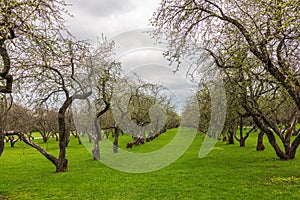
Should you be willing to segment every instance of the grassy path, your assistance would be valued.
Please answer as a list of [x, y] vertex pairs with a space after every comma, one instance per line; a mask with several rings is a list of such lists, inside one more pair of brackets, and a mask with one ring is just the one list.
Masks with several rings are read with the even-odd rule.
[[[97, 161], [93, 161], [91, 156], [82, 145], [78, 145], [76, 140], [72, 139], [68, 148], [69, 172], [56, 174], [54, 166], [36, 151], [22, 143], [18, 142], [14, 149], [7, 146], [0, 160], [0, 169], [1, 173], [0, 184], [0, 199], [274, 199], [300, 199], [300, 153], [294, 161], [279, 161], [270, 147], [267, 143], [265, 152], [256, 152], [255, 148], [256, 140], [256, 134], [251, 135], [246, 144], [246, 148], [241, 148], [237, 145], [227, 145], [220, 141], [208, 156], [202, 159], [198, 158], [199, 148], [204, 137], [199, 134], [187, 152], [173, 164], [159, 171], [143, 174], [133, 174], [123, 173], [109, 168]], [[160, 148], [165, 144], [169, 142], [176, 132], [176, 128], [149, 143], [135, 147], [129, 151], [144, 152], [150, 151]], [[57, 153], [57, 145], [53, 139], [47, 144], [41, 144], [53, 153]], [[131, 138], [127, 136], [121, 136], [120, 143], [122, 148]]]

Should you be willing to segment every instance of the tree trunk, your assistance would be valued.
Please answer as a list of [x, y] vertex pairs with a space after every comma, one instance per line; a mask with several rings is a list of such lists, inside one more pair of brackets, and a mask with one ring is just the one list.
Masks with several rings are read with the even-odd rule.
[[5, 40], [1, 39], [0, 42], [0, 54], [2, 58], [3, 62], [1, 63], [2, 67], [1, 65], [2, 71], [1, 69], [0, 74], [1, 80], [5, 80], [5, 84], [2, 86], [0, 86], [0, 93], [12, 93], [13, 76], [9, 74], [9, 73], [11, 66], [11, 62], [10, 57], [7, 50], [5, 42]]
[[242, 137], [239, 142], [240, 143], [240, 147], [245, 147], [245, 139], [246, 138]]
[[265, 132], [261, 131], [260, 132], [258, 135], [258, 137], [256, 149], [258, 151], [264, 151], [265, 149], [265, 145], [264, 147], [263, 140], [264, 133]]
[[105, 133], [106, 139], [109, 139], [109, 136], [110, 130], [106, 130], [104, 131]]
[[240, 130], [240, 139], [239, 144], [240, 142], [240, 147], [245, 147], [245, 140], [243, 136], [243, 117], [240, 117], [240, 126], [239, 124]]
[[1, 156], [4, 150], [5, 143], [4, 134], [4, 133], [0, 125], [0, 156]]
[[81, 145], [82, 143], [81, 139], [79, 134], [77, 134], [77, 136], [78, 144]]
[[60, 158], [57, 162], [56, 167], [56, 172], [66, 172], [68, 168], [68, 160], [64, 158]]
[[45, 133], [43, 134], [41, 134], [43, 139], [43, 142], [46, 143], [47, 143], [48, 139], [47, 134]]
[[101, 139], [101, 129], [98, 122], [98, 118], [96, 117], [95, 116], [94, 123], [94, 124], [96, 135], [94, 143], [94, 147], [92, 151], [94, 161], [95, 160], [100, 160], [100, 149], [99, 142]]
[[230, 131], [229, 132], [227, 144], [234, 144], [234, 132]]
[[[107, 112], [110, 107], [110, 103], [105, 101], [104, 101], [106, 106], [105, 106], [104, 110], [102, 110], [96, 114], [96, 116], [94, 120], [94, 125], [96, 133], [96, 137], [94, 143], [94, 149], [92, 151], [92, 155], [93, 153], [94, 160], [100, 160], [100, 149], [99, 142], [102, 138], [101, 133], [101, 127], [99, 125], [98, 119], [105, 113]], [[108, 140], [108, 135], [107, 138]], [[89, 139], [91, 139], [90, 137]]]
[[16, 134], [19, 136], [20, 140], [24, 141], [25, 143], [39, 151], [42, 155], [43, 155], [57, 167], [58, 159], [56, 158], [52, 155], [43, 149], [43, 148], [36, 144], [32, 142], [21, 133], [15, 132], [13, 133]]
[[67, 98], [62, 106], [59, 110], [58, 118], [59, 130], [59, 146], [60, 150], [58, 159], [56, 167], [56, 172], [66, 172], [68, 169], [68, 162], [66, 158], [66, 149], [68, 142], [68, 135], [66, 125], [66, 112], [72, 102], [72, 98]]
[[115, 130], [114, 138], [113, 147], [113, 151], [114, 153], [118, 153], [118, 144], [119, 132], [119, 128], [116, 127]]
[[267, 129], [264, 131], [266, 131], [265, 133], [267, 134], [269, 142], [272, 146], [274, 149], [277, 156], [282, 160], [288, 160], [290, 159], [288, 155], [281, 150], [276, 141], [276, 139], [272, 131], [271, 131]]
[[[284, 144], [285, 148], [285, 152], [281, 150], [277, 142], [273, 132], [265, 126], [259, 118], [253, 117], [253, 119], [260, 129], [267, 135], [268, 139], [269, 142], [275, 151], [276, 155], [282, 160], [287, 160], [294, 159], [296, 150], [300, 142], [300, 137], [297, 137], [292, 144], [292, 147], [288, 149], [286, 144]], [[282, 139], [280, 140], [283, 142], [284, 142]], [[289, 149], [288, 151], [286, 150]]]
[[95, 139], [94, 147], [92, 151], [94, 161], [95, 160], [100, 160], [100, 151], [99, 144], [99, 140], [96, 141]]
[[15, 143], [14, 141], [14, 137], [11, 137], [10, 140], [10, 144], [11, 148], [13, 148]]
[[66, 139], [67, 143], [66, 141], [66, 146], [67, 148], [70, 141], [70, 132], [68, 131], [66, 131]]
[[296, 150], [292, 149], [288, 152], [289, 159], [294, 159], [296, 154]]

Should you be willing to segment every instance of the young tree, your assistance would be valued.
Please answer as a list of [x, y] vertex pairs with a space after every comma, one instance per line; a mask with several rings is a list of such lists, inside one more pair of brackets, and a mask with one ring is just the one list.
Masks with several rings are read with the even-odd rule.
[[[98, 43], [98, 48], [93, 49], [93, 53], [89, 59], [89, 65], [93, 66], [91, 73], [87, 74], [83, 80], [86, 78], [90, 80], [90, 87], [92, 91], [92, 94], [89, 99], [86, 100], [84, 106], [82, 104], [77, 106], [77, 105], [74, 106], [75, 120], [75, 124], [78, 131], [83, 134], [87, 134], [89, 138], [89, 142], [94, 144], [92, 152], [93, 156], [95, 160], [100, 160], [100, 149], [99, 142], [103, 137], [101, 128], [105, 129], [107, 124], [102, 120], [106, 117], [105, 115], [111, 111], [111, 101], [115, 85], [120, 76], [121, 69], [121, 65], [113, 60], [112, 57], [114, 45], [114, 42], [109, 42], [104, 36]], [[109, 127], [112, 128], [116, 128], [115, 123]], [[91, 118], [93, 119], [91, 123]]]
[[[95, 128], [94, 144], [94, 148], [92, 152], [95, 160], [100, 160], [100, 149], [99, 142], [102, 138], [101, 133], [101, 128], [105, 127], [104, 123], [102, 123], [101, 117], [108, 112], [111, 108], [111, 100], [116, 82], [120, 76], [120, 64], [113, 61], [106, 61], [111, 56], [106, 56], [108, 57], [101, 60], [99, 60], [97, 65], [99, 66], [95, 82], [97, 83], [96, 88], [96, 107], [97, 113], [94, 122]], [[103, 49], [107, 49], [110, 50], [106, 53], [111, 53], [112, 51], [113, 43], [104, 42], [102, 45], [102, 50], [105, 46], [107, 47]], [[116, 131], [114, 144], [117, 146], [118, 144], [118, 134], [119, 130], [115, 124], [109, 128], [114, 128]], [[98, 124], [100, 119], [100, 127]], [[111, 122], [114, 122], [113, 118]]]

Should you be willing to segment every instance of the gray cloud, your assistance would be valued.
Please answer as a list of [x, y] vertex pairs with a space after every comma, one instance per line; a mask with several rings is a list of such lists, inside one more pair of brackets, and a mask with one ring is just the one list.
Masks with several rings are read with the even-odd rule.
[[130, 11], [131, 10], [137, 7], [135, 5], [131, 0], [122, 1], [124, 0], [71, 0], [71, 3], [76, 7], [82, 11], [80, 12], [85, 12], [95, 17], [107, 17], [107, 16], [116, 14], [120, 15]]
[[73, 5], [68, 8], [75, 18], [68, 19], [67, 23], [71, 31], [77, 38], [82, 39], [87, 39], [95, 41], [97, 37], [103, 34], [110, 38], [124, 32], [140, 28], [145, 28], [149, 26], [149, 20], [156, 8], [159, 4], [160, 0], [90, 0], [69, 0], [67, 1]]
[[[137, 49], [137, 51], [130, 52], [119, 59], [122, 63], [122, 67], [125, 75], [129, 75], [129, 76], [133, 73], [137, 74], [141, 80], [148, 82], [164, 85], [166, 88], [165, 94], [171, 97], [172, 103], [176, 105], [178, 111], [182, 110], [183, 103], [189, 97], [193, 95], [194, 87], [186, 77], [186, 73], [181, 71], [173, 73], [175, 66], [169, 66], [169, 62], [162, 57], [162, 51], [153, 50], [145, 49]], [[184, 68], [186, 66], [181, 66]]]
[[[125, 32], [143, 28], [149, 28], [149, 20], [157, 7], [159, 6], [160, 0], [73, 0], [68, 0], [72, 5], [69, 9], [74, 16], [74, 18], [68, 19], [67, 23], [70, 28], [70, 31], [79, 39], [86, 40], [86, 39], [95, 44], [97, 37], [101, 36], [102, 33], [110, 39], [116, 39], [123, 42], [115, 45], [125, 47], [125, 55], [121, 59], [123, 69], [125, 74], [130, 71], [134, 71], [141, 76], [142, 80], [154, 83], [164, 84], [169, 91], [170, 96], [173, 96], [173, 103], [180, 104], [180, 102], [184, 102], [188, 96], [192, 95], [191, 88], [192, 86], [187, 82], [185, 70], [188, 66], [182, 66], [181, 71], [175, 74], [172, 72], [176, 66], [170, 67], [168, 61], [162, 57], [164, 47], [159, 46], [163, 50], [154, 49], [140, 48], [143, 47], [152, 46], [150, 38], [144, 37], [140, 38], [134, 31], [129, 33], [130, 37]], [[116, 48], [116, 54], [120, 53]], [[126, 49], [132, 51], [126, 53]]]

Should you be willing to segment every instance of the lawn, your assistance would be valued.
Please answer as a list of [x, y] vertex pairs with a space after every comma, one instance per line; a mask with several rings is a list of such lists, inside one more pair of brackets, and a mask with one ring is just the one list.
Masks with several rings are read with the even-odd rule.
[[[1, 181], [0, 186], [0, 199], [274, 199], [300, 199], [300, 163], [299, 152], [296, 159], [291, 161], [280, 161], [265, 139], [266, 150], [262, 152], [256, 152], [255, 147], [257, 134], [253, 133], [246, 142], [246, 147], [240, 148], [237, 143], [233, 145], [227, 145], [220, 140], [208, 156], [202, 159], [198, 158], [199, 149], [204, 137], [199, 133], [186, 153], [172, 164], [156, 172], [137, 174], [123, 173], [107, 167], [100, 162], [94, 161], [83, 145], [78, 145], [77, 140], [72, 138], [68, 149], [69, 171], [65, 173], [54, 173], [55, 169], [53, 165], [35, 150], [18, 141], [13, 149], [7, 146], [0, 160]], [[138, 152], [146, 152], [159, 149], [169, 142], [176, 133], [176, 129], [172, 129], [149, 143], [134, 147], [129, 151]], [[42, 144], [40, 140], [36, 140], [51, 152], [57, 154], [57, 144], [53, 138], [48, 144]], [[123, 149], [130, 140], [130, 136], [120, 136], [120, 145]]]

